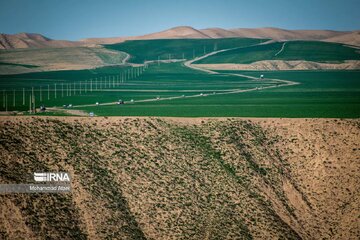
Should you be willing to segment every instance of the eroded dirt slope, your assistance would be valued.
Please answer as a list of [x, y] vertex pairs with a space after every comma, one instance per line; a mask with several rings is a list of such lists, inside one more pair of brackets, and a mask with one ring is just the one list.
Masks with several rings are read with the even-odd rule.
[[0, 122], [0, 183], [20, 183], [26, 181], [25, 177], [36, 171], [67, 171], [71, 173], [73, 189], [71, 194], [27, 194], [0, 195], [0, 239], [37, 239], [42, 238], [87, 239], [272, 239], [358, 239], [360, 235], [359, 217], [360, 203], [358, 187], [360, 182], [359, 149], [360, 120], [312, 119], [216, 119], [126, 118], [69, 118], [1, 117]]

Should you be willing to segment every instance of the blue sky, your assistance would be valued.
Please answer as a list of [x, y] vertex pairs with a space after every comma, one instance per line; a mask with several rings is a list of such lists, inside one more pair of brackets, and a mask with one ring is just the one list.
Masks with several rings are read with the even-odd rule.
[[0, 0], [0, 33], [14, 33], [25, 32], [40, 33], [51, 38], [77, 40], [82, 38], [97, 37], [129, 36], [150, 33], [177, 26], [191, 26], [197, 28], [205, 28], [214, 27], [229, 28], [246, 27], [250, 28], [261, 27], [276, 27], [290, 29], [320, 29], [343, 30], [360, 30], [360, 0], [304, 0], [300, 1], [284, 0], [220, 0], [116, 0], [4, 0]]

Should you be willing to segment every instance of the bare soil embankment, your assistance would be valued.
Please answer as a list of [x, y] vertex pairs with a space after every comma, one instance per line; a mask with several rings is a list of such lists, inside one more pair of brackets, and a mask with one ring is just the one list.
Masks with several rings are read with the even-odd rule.
[[19, 183], [28, 181], [27, 177], [35, 171], [67, 171], [71, 173], [73, 190], [71, 194], [58, 195], [44, 194], [16, 194], [0, 195], [0, 238], [19, 239], [59, 238], [70, 239], [88, 238], [93, 239], [230, 239], [359, 239], [360, 227], [358, 223], [360, 200], [358, 187], [360, 183], [360, 120], [319, 119], [278, 119], [134, 118], [18, 117], [0, 117], [0, 183]]

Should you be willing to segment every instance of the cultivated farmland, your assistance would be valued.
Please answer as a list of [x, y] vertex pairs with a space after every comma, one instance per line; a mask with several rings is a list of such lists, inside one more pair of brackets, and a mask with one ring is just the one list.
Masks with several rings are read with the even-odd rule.
[[[41, 104], [52, 108], [55, 112], [46, 114], [69, 114], [68, 110], [64, 111], [63, 105], [70, 105], [86, 114], [91, 112], [99, 116], [133, 116], [236, 117], [360, 117], [359, 83], [360, 72], [356, 70], [290, 71], [224, 71], [210, 72], [188, 68], [189, 64], [184, 64], [185, 59], [201, 56], [197, 62], [218, 61], [222, 62], [231, 61], [246, 63], [265, 59], [308, 60], [322, 62], [339, 62], [359, 59], [359, 54], [356, 49], [339, 44], [309, 41], [298, 41], [271, 43], [264, 43], [264, 39], [230, 39], [170, 39], [126, 41], [120, 44], [106, 45], [105, 47], [118, 54], [119, 59], [103, 59], [114, 66], [82, 70], [50, 71], [8, 75], [0, 75], [0, 88], [1, 92], [0, 107], [3, 111], [25, 111], [31, 108], [30, 99], [33, 95], [37, 109]], [[127, 55], [123, 51], [130, 55], [129, 61], [137, 64], [123, 64], [121, 56]], [[36, 68], [36, 65], [21, 65], [21, 63], [11, 63], [18, 67]], [[208, 52], [230, 49], [234, 49], [207, 56]], [[115, 104], [120, 100], [125, 101], [124, 105]], [[260, 75], [265, 75], [265, 79], [260, 79]], [[179, 62], [172, 62], [168, 60], [176, 60]], [[318, 54], [311, 54], [316, 50]]]
[[223, 39], [169, 39], [128, 41], [119, 44], [105, 45], [108, 49], [121, 51], [129, 53], [131, 55], [130, 62], [138, 63], [142, 63], [145, 61], [152, 61], [178, 59], [192, 59], [210, 52], [218, 50], [242, 47], [258, 44], [266, 41], [266, 39], [231, 38], [227, 38]]
[[360, 60], [360, 54], [357, 49], [336, 43], [331, 43], [311, 41], [291, 41], [287, 42], [279, 42], [236, 49], [223, 52], [217, 54], [200, 60], [195, 62], [197, 64], [226, 63], [235, 63], [246, 64], [264, 60], [300, 60], [320, 62], [341, 62], [345, 60]]

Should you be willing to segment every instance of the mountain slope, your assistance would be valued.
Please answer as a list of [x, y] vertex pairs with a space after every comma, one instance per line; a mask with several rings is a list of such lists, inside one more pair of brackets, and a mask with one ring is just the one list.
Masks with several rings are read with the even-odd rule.
[[233, 29], [211, 28], [197, 30], [191, 27], [182, 26], [184, 27], [177, 27], [156, 33], [149, 34], [141, 36], [106, 38], [95, 38], [80, 40], [87, 43], [108, 44], [119, 43], [128, 40], [162, 39], [185, 38], [231, 38], [235, 37], [244, 38], [261, 38], [272, 39], [277, 41], [282, 40], [316, 40], [337, 42], [342, 43], [355, 45], [359, 45], [360, 38], [356, 31], [353, 32], [345, 31], [317, 30], [288, 30], [277, 28], [237, 28]]
[[123, 42], [127, 40], [136, 40], [159, 39], [181, 39], [186, 38], [184, 39], [190, 38], [199, 39], [210, 38], [209, 36], [202, 32], [191, 27], [185, 26], [179, 26], [181, 27], [176, 27], [172, 28], [159, 32], [144, 35], [140, 36], [126, 37], [101, 38], [90, 38], [81, 40], [81, 41], [86, 43], [105, 44], [110, 44], [119, 43]]
[[29, 181], [27, 176], [35, 171], [68, 171], [72, 177], [73, 193], [64, 195], [40, 194], [0, 195], [0, 235], [2, 239], [74, 238], [105, 239], [320, 239], [358, 239], [360, 232], [356, 219], [360, 213], [357, 189], [359, 182], [359, 164], [356, 160], [359, 150], [359, 120], [297, 119], [256, 119], [252, 120], [230, 119], [225, 120], [193, 119], [115, 118], [55, 118], [9, 117], [0, 119], [2, 143], [0, 147], [0, 183], [23, 183]]
[[116, 64], [121, 64], [128, 54], [118, 51], [113, 51], [100, 47], [57, 47], [55, 48], [36, 48], [16, 49], [2, 50], [0, 56], [0, 70], [1, 74], [16, 74], [28, 72], [50, 71], [57, 70], [69, 70], [88, 69]]
[[323, 30], [288, 30], [276, 28], [256, 28], [252, 29], [244, 28], [238, 28], [236, 29], [231, 29], [230, 31], [237, 34], [238, 37], [242, 37], [265, 38], [270, 38], [276, 40], [293, 40], [297, 39], [308, 40], [323, 40], [332, 37], [349, 33], [347, 32], [343, 32]]
[[162, 31], [139, 36], [100, 38], [93, 38], [83, 39], [79, 41], [74, 41], [52, 40], [45, 37], [39, 34], [19, 33], [21, 34], [0, 34], [0, 49], [44, 47], [64, 47], [81, 46], [89, 44], [110, 44], [119, 43], [129, 40], [164, 39], [196, 39], [219, 38], [231, 38], [235, 37], [246, 38], [264, 38], [276, 40], [316, 40], [336, 42], [360, 46], [360, 40], [359, 31], [342, 31], [320, 30], [288, 30], [277, 28], [237, 28], [233, 29], [211, 28], [198, 30], [188, 26], [179, 26]]
[[35, 48], [58, 47], [68, 47], [81, 46], [85, 44], [81, 42], [68, 41], [62, 40], [53, 40], [45, 37], [39, 34], [29, 33], [22, 33], [18, 34], [0, 34], [0, 49], [4, 49], [27, 48]]
[[323, 41], [336, 42], [343, 43], [356, 46], [360, 46], [360, 31], [356, 31], [337, 36], [334, 36], [326, 39]]

